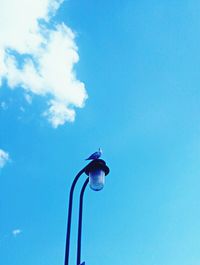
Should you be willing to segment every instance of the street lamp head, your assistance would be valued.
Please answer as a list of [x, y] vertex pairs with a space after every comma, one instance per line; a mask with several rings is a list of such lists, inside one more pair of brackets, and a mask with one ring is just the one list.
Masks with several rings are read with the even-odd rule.
[[110, 171], [106, 164], [104, 160], [100, 159], [95, 159], [86, 166], [85, 172], [89, 177], [89, 184], [91, 188], [92, 189], [96, 191], [103, 189], [105, 182], [105, 176], [108, 175], [109, 171]]

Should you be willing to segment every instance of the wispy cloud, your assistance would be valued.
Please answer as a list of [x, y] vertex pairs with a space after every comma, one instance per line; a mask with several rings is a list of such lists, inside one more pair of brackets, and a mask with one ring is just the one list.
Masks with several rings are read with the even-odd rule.
[[32, 102], [32, 98], [29, 94], [25, 94], [25, 98], [28, 104], [31, 104]]
[[20, 229], [15, 229], [12, 231], [12, 235], [16, 237], [17, 236], [22, 233], [22, 230]]
[[9, 160], [9, 154], [5, 151], [1, 149], [0, 150], [0, 169], [4, 167], [5, 165]]
[[0, 108], [3, 110], [7, 110], [8, 106], [7, 106], [6, 102], [2, 101], [1, 103], [0, 101]]
[[87, 96], [84, 83], [78, 80], [73, 66], [79, 61], [78, 49], [75, 42], [75, 34], [68, 26], [63, 23], [59, 24], [52, 22], [52, 18], [63, 1], [59, 0], [0, 0], [1, 6], [0, 13], [0, 86], [4, 78], [10, 88], [22, 87], [27, 95], [29, 94], [27, 101], [31, 102], [30, 93], [48, 98], [48, 109], [44, 111], [44, 115], [55, 128], [65, 123], [74, 121], [75, 117], [75, 107], [79, 108], [83, 107]]

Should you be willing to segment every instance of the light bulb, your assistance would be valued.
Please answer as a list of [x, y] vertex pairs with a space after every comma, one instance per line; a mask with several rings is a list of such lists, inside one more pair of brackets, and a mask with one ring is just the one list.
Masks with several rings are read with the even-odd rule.
[[93, 170], [89, 172], [89, 184], [91, 188], [92, 189], [96, 191], [98, 191], [102, 189], [103, 189], [105, 182], [105, 172], [101, 169], [93, 169]]

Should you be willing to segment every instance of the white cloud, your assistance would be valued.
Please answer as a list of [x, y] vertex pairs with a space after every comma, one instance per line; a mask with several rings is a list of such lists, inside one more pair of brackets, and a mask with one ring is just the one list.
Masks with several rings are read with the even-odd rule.
[[14, 229], [12, 232], [13, 236], [17, 236], [23, 232], [19, 229]]
[[59, 125], [63, 125], [66, 121], [71, 122], [73, 122], [75, 118], [75, 111], [72, 109], [67, 108], [65, 104], [61, 102], [52, 100], [50, 103], [50, 108], [44, 114], [44, 116], [47, 116], [49, 121], [50, 122], [51, 122], [53, 127], [55, 128]]
[[[71, 29], [65, 24], [53, 24], [51, 19], [63, 1], [59, 0], [0, 0], [0, 86], [3, 79], [6, 79], [10, 88], [22, 87], [26, 94], [31, 93], [42, 96], [47, 96], [49, 108], [43, 113], [55, 128], [63, 124], [68, 121], [74, 121], [75, 117], [75, 107], [83, 108], [87, 95], [84, 84], [77, 79], [74, 69], [74, 65], [79, 61], [78, 50], [75, 41], [75, 35]], [[26, 97], [27, 101], [30, 101], [30, 97]]]
[[9, 154], [3, 150], [1, 148], [0, 150], [0, 169], [4, 167], [7, 162], [9, 161]]

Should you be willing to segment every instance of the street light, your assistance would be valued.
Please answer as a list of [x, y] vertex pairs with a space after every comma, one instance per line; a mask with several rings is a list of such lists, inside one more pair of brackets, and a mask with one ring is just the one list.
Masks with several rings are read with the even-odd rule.
[[87, 186], [89, 182], [89, 184], [92, 190], [98, 191], [102, 189], [104, 187], [105, 181], [105, 176], [108, 175], [109, 171], [110, 171], [106, 164], [104, 160], [100, 159], [94, 159], [79, 172], [74, 179], [71, 186], [69, 198], [68, 212], [68, 216], [67, 229], [66, 239], [65, 258], [64, 265], [69, 265], [69, 256], [70, 242], [71, 224], [72, 214], [73, 196], [74, 190], [77, 182], [81, 175], [84, 173], [88, 176], [85, 181], [83, 185], [80, 193], [79, 202], [79, 209], [78, 230], [77, 251], [77, 265], [85, 265], [85, 262], [81, 263], [81, 247], [82, 225], [82, 221], [83, 203], [84, 193]]
[[89, 177], [89, 184], [91, 189], [97, 191], [103, 189], [105, 182], [105, 176], [109, 173], [109, 169], [106, 165], [105, 161], [100, 159], [96, 159], [98, 160], [93, 160], [86, 168], [85, 172]]

